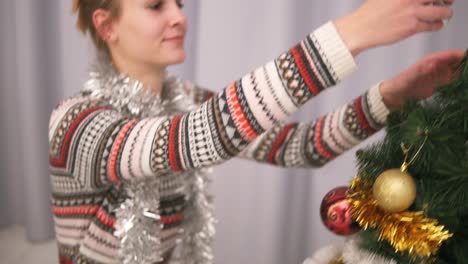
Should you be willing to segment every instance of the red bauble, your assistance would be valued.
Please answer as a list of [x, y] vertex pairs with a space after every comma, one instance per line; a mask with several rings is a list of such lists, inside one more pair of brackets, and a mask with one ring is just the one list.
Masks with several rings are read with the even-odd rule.
[[350, 235], [355, 233], [359, 231], [360, 229], [359, 225], [355, 222], [351, 215], [350, 210], [351, 205], [346, 199], [348, 187], [338, 187], [333, 189], [326, 194], [322, 201], [320, 211], [322, 220], [325, 226], [332, 232], [338, 235]]

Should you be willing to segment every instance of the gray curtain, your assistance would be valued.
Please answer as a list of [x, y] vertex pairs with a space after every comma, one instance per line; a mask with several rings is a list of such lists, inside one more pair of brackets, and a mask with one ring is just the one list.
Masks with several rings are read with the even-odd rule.
[[[1, 0], [0, 5], [0, 88], [0, 212], [0, 226], [22, 225], [26, 227], [29, 240], [42, 240], [54, 238], [49, 203], [48, 148], [47, 135], [49, 114], [59, 99], [76, 93], [85, 79], [94, 57], [92, 45], [74, 29], [75, 18], [70, 15], [71, 1], [33, 0]], [[347, 184], [355, 172], [354, 149], [324, 167], [314, 170], [278, 168], [235, 159], [215, 169], [212, 190], [216, 197], [216, 214], [219, 221], [215, 245], [216, 263], [299, 263], [318, 248], [332, 242], [339, 242], [343, 238], [332, 235], [320, 224], [319, 207], [323, 195], [334, 187]], [[174, 73], [217, 91], [233, 80], [284, 51], [322, 23], [348, 13], [360, 5], [361, 1], [346, 1], [222, 0], [186, 1], [186, 13], [189, 19], [188, 58], [185, 64], [169, 69]], [[337, 87], [316, 98], [297, 113], [291, 120], [311, 121], [316, 117], [347, 102], [380, 80], [391, 77], [423, 56], [434, 51], [455, 48], [468, 49], [468, 34], [466, 33], [468, 2], [459, 0], [455, 5], [455, 16], [442, 32], [417, 36], [398, 44], [369, 51], [358, 58], [359, 71]], [[382, 132], [366, 143], [380, 139]]]

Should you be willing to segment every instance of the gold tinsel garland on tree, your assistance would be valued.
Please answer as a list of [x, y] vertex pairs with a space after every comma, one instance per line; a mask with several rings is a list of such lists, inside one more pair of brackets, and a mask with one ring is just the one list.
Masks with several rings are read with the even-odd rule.
[[348, 195], [348, 199], [351, 204], [351, 212], [354, 218], [363, 229], [373, 228], [379, 230], [379, 241], [386, 240], [395, 248], [396, 252], [406, 252], [413, 256], [429, 257], [435, 255], [444, 241], [453, 236], [449, 231], [444, 230], [444, 226], [438, 224], [438, 220], [425, 217], [423, 211], [413, 212], [407, 211], [396, 213], [390, 213], [386, 212], [380, 208], [372, 194], [372, 183], [363, 179], [359, 176], [356, 176], [351, 185]]

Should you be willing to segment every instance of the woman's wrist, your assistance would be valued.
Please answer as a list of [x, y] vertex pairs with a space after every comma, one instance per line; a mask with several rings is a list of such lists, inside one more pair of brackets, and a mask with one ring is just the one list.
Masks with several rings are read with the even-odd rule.
[[387, 106], [383, 101], [383, 98], [380, 91], [380, 87], [382, 83], [383, 82], [379, 82], [371, 87], [368, 91], [366, 95], [367, 97], [368, 108], [367, 108], [373, 120], [377, 122], [378, 125], [385, 125], [386, 123], [387, 118], [390, 112], [390, 110]]
[[388, 81], [382, 81], [379, 87], [380, 95], [381, 93], [383, 103], [386, 105], [389, 110], [393, 111], [401, 109], [404, 105], [406, 101], [406, 100], [403, 96], [392, 93], [392, 90], [395, 90], [393, 85], [391, 81], [387, 80]]
[[338, 19], [334, 22], [337, 30], [341, 37], [353, 56], [355, 57], [365, 50], [371, 47], [370, 43], [363, 33], [364, 33], [365, 27], [360, 26], [357, 19], [355, 19], [353, 14], [348, 15]]
[[319, 54], [326, 63], [325, 64], [331, 69], [329, 69], [333, 74], [334, 79], [338, 82], [341, 81], [351, 74], [356, 70], [357, 66], [353, 56], [341, 37], [334, 24], [330, 21], [315, 30], [310, 36], [317, 47]]

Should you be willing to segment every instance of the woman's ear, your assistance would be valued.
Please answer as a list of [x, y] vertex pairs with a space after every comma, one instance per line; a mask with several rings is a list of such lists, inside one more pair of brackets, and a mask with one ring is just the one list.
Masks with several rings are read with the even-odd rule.
[[96, 29], [97, 34], [99, 35], [101, 39], [109, 45], [111, 42], [115, 42], [117, 40], [117, 36], [115, 31], [114, 30], [112, 21], [111, 12], [103, 9], [98, 9], [94, 11], [93, 16], [93, 20], [94, 26]]

